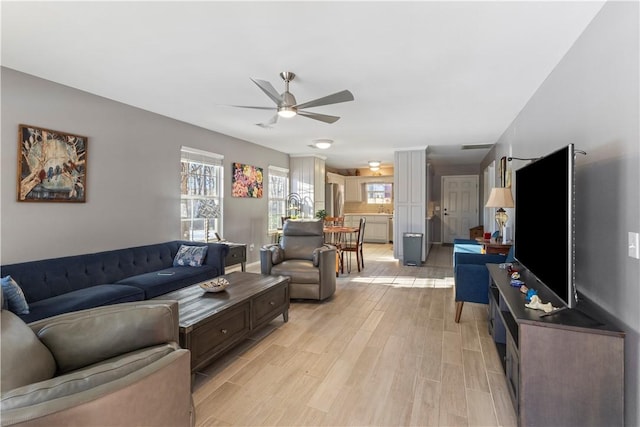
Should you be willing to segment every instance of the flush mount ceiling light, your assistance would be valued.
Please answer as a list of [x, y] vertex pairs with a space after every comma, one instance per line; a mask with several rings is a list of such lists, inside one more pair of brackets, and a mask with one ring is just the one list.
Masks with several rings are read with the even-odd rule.
[[328, 139], [319, 139], [314, 141], [314, 146], [319, 149], [326, 149], [330, 148], [333, 142], [332, 140]]
[[368, 163], [371, 168], [375, 167], [379, 168], [379, 167], [381, 164], [381, 162], [379, 161], [369, 161]]

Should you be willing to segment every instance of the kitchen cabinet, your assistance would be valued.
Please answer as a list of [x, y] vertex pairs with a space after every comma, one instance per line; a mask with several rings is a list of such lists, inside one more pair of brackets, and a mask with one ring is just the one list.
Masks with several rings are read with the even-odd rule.
[[357, 227], [359, 224], [360, 217], [365, 217], [366, 221], [364, 237], [364, 242], [369, 243], [388, 243], [390, 238], [389, 233], [389, 219], [393, 217], [388, 214], [345, 214], [345, 226]]
[[361, 177], [345, 177], [345, 202], [363, 202], [363, 191]]
[[336, 184], [340, 185], [344, 187], [345, 183], [345, 176], [330, 172], [327, 172], [326, 177], [326, 183], [329, 184]]
[[345, 177], [345, 202], [363, 202], [363, 192], [362, 183], [359, 177]]

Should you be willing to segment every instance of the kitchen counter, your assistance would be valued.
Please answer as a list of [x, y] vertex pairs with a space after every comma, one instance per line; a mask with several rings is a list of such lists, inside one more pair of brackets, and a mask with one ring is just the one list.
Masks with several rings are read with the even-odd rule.
[[345, 225], [356, 227], [359, 225], [359, 220], [362, 216], [366, 218], [366, 222], [364, 238], [364, 242], [371, 243], [387, 243], [392, 240], [392, 236], [390, 234], [391, 225], [389, 220], [393, 220], [393, 214], [385, 213], [345, 213]]
[[389, 213], [345, 213], [344, 216], [393, 216], [393, 214]]

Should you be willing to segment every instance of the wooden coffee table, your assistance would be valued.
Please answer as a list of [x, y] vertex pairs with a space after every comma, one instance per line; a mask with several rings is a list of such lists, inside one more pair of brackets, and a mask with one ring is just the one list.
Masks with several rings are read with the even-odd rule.
[[282, 313], [284, 322], [288, 322], [289, 298], [289, 278], [284, 276], [271, 276], [241, 272], [234, 272], [223, 276], [231, 283], [224, 291], [216, 293], [206, 292], [197, 284], [160, 296], [155, 299], [177, 300], [179, 304], [179, 336], [181, 347], [191, 350], [191, 368], [194, 372], [210, 363], [220, 355], [248, 336], [253, 331], [265, 325]]

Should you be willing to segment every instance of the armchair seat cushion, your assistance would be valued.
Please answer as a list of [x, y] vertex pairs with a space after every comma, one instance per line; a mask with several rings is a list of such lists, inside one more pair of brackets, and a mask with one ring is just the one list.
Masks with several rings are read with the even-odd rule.
[[318, 284], [320, 279], [320, 272], [318, 268], [314, 266], [313, 261], [301, 259], [290, 259], [292, 260], [287, 260], [273, 266], [271, 270], [271, 275], [281, 275], [290, 277], [292, 283], [311, 284]]

